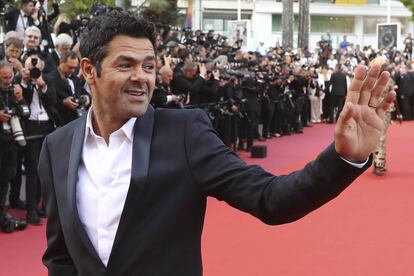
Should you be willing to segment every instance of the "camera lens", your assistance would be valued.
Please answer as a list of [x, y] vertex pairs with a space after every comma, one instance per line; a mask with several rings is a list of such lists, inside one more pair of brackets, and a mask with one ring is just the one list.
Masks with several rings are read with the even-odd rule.
[[39, 68], [33, 68], [31, 69], [30, 70], [30, 77], [33, 78], [37, 79], [38, 78], [41, 76], [41, 72]]

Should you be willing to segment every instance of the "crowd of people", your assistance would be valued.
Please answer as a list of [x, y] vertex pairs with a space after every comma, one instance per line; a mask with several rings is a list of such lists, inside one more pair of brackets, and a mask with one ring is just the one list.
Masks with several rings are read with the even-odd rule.
[[[261, 51], [241, 51], [240, 41], [232, 42], [212, 30], [206, 33], [187, 29], [179, 30], [162, 25], [157, 25], [159, 32], [156, 42], [156, 65], [157, 77], [151, 105], [156, 108], [200, 108], [206, 111], [214, 127], [225, 144], [235, 150], [251, 150], [255, 140], [263, 141], [267, 139], [303, 132], [303, 128], [319, 123], [335, 123], [343, 107], [354, 68], [359, 64], [369, 64], [374, 57], [383, 56], [390, 62], [387, 67], [396, 85], [389, 88], [397, 90], [396, 108], [390, 111], [390, 118], [400, 118], [400, 109], [403, 120], [414, 120], [414, 74], [411, 70], [411, 51], [407, 47], [403, 52], [396, 49], [384, 49], [374, 50], [371, 46], [361, 47], [347, 41], [345, 36], [338, 49], [333, 49], [329, 34], [323, 37], [314, 50], [304, 49], [292, 50], [277, 46]], [[44, 137], [48, 134], [85, 114], [90, 106], [92, 96], [89, 88], [79, 71], [79, 33], [88, 22], [88, 18], [72, 19], [67, 15], [60, 14], [57, 6], [49, 17], [49, 25], [55, 17], [53, 33], [47, 32], [38, 18], [40, 13], [34, 1], [22, 0], [20, 9], [6, 13], [7, 32], [3, 43], [0, 66], [0, 226], [4, 233], [26, 228], [26, 224], [41, 225], [41, 217], [45, 216], [37, 171], [40, 151]], [[26, 219], [15, 218], [8, 213], [6, 207], [7, 195], [11, 208], [27, 210]], [[26, 176], [25, 203], [21, 199], [22, 174]], [[378, 167], [386, 168], [384, 160], [380, 158]]]

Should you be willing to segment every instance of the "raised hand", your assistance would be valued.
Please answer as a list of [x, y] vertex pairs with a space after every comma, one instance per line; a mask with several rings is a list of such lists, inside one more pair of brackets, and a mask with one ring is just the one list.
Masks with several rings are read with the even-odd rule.
[[335, 127], [335, 148], [338, 154], [350, 162], [361, 163], [365, 161], [375, 148], [378, 143], [382, 131], [385, 126], [383, 120], [385, 113], [393, 102], [396, 95], [394, 91], [384, 91], [388, 83], [390, 76], [388, 72], [381, 72], [382, 62], [373, 62], [369, 70], [364, 66], [358, 66], [355, 70], [355, 76], [350, 85], [344, 108], [339, 118]]

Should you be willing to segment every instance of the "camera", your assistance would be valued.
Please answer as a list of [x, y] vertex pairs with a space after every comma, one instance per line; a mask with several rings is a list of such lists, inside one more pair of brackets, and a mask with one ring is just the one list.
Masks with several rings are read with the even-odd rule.
[[36, 79], [40, 77], [42, 73], [41, 72], [41, 71], [37, 66], [38, 63], [40, 50], [36, 48], [32, 48], [34, 49], [28, 49], [27, 51], [27, 55], [30, 56], [31, 60], [31, 63], [33, 67], [29, 70], [30, 77], [34, 79]]
[[3, 123], [3, 129], [5, 133], [11, 133], [15, 141], [18, 145], [22, 147], [26, 146], [26, 141], [20, 122], [20, 118], [27, 118], [30, 114], [29, 106], [21, 104], [16, 107], [12, 108], [6, 108], [4, 112], [12, 117], [8, 123]]
[[79, 107], [75, 109], [79, 118], [87, 113], [87, 107], [88, 99], [86, 95], [81, 95], [79, 98], [75, 99], [76, 103], [80, 104], [79, 105]]

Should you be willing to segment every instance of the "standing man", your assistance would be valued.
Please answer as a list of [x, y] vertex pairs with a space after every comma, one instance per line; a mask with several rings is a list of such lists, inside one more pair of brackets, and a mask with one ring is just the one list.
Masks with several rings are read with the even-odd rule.
[[[59, 124], [64, 125], [78, 118], [80, 114], [79, 108], [85, 108], [89, 106], [90, 101], [89, 96], [84, 89], [80, 79], [74, 74], [78, 70], [79, 62], [78, 57], [76, 53], [72, 51], [68, 51], [63, 53], [60, 58], [60, 62], [58, 68], [57, 68], [45, 77], [47, 83], [56, 91], [57, 97], [56, 109], [59, 114]], [[84, 97], [85, 101], [80, 102], [81, 97]]]
[[92, 106], [87, 115], [57, 130], [46, 138], [42, 149], [39, 171], [44, 191], [48, 220], [47, 234], [48, 244], [43, 260], [51, 275], [73, 275], [84, 276], [107, 275], [202, 275], [201, 239], [207, 196], [213, 196], [257, 217], [268, 224], [280, 224], [296, 220], [334, 198], [372, 163], [370, 155], [378, 141], [383, 126], [382, 118], [396, 94], [390, 92], [383, 102], [379, 97], [389, 78], [389, 73], [380, 73], [380, 66], [373, 65], [367, 76], [365, 67], [357, 67], [346, 106], [338, 121], [335, 131], [335, 142], [303, 169], [287, 176], [274, 176], [255, 166], [248, 166], [218, 138], [205, 113], [199, 110], [152, 109], [149, 104], [155, 84], [155, 30], [151, 24], [126, 12], [112, 11], [107, 14], [93, 18], [81, 37], [81, 70], [92, 91]]
[[20, 220], [15, 220], [12, 216], [6, 213], [5, 206], [9, 183], [16, 173], [18, 151], [13, 139], [11, 120], [12, 116], [7, 110], [17, 109], [19, 102], [24, 102], [21, 86], [12, 84], [13, 78], [13, 65], [6, 61], [2, 60], [0, 63], [0, 229], [5, 232], [13, 232], [16, 227], [16, 223], [21, 224]]
[[329, 122], [332, 123], [335, 121], [337, 121], [344, 106], [345, 102], [345, 98], [347, 94], [347, 77], [345, 73], [342, 69], [342, 64], [337, 64], [334, 72], [331, 76], [330, 82], [331, 88], [331, 96], [330, 113], [329, 111], [330, 117]]
[[413, 40], [411, 33], [409, 33], [407, 37], [404, 39], [404, 43], [405, 47], [404, 52], [407, 53], [408, 57], [408, 60], [411, 61], [412, 57]]
[[6, 32], [11, 31], [16, 31], [19, 33], [20, 37], [24, 37], [26, 29], [30, 26], [35, 26], [39, 27], [40, 23], [38, 19], [38, 11], [36, 7], [36, 1], [28, 0], [21, 0], [21, 9], [14, 9], [5, 14], [4, 18], [6, 22]]
[[44, 73], [47, 74], [51, 72], [57, 68], [59, 66], [60, 58], [62, 54], [71, 50], [73, 44], [73, 40], [71, 36], [65, 33], [62, 33], [57, 36], [55, 43], [55, 48], [48, 56], [45, 62], [45, 66]]

